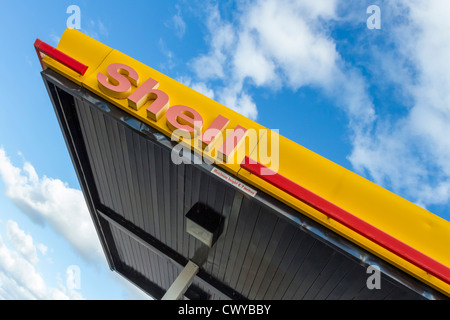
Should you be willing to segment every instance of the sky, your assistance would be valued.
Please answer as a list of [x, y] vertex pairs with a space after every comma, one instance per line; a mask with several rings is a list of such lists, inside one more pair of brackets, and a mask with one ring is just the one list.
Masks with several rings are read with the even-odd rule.
[[0, 299], [83, 299], [90, 300], [149, 299], [144, 293], [109, 269], [89, 214], [66, 146], [40, 73], [41, 69], [33, 45], [36, 38], [56, 47], [63, 32], [75, 20], [70, 6], [78, 6], [80, 31], [179, 81], [271, 129], [278, 129], [280, 134], [450, 221], [450, 50], [450, 2], [446, 0], [349, 0], [171, 1], [22, 1], [2, 1], [0, 61], [0, 261]]

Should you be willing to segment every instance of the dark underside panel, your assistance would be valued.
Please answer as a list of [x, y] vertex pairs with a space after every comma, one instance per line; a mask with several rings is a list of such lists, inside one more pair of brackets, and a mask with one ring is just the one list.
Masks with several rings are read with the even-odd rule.
[[[444, 298], [439, 293], [312, 221], [260, 191], [256, 197], [249, 196], [211, 173], [212, 164], [174, 164], [171, 158], [171, 147], [175, 144], [150, 127], [50, 70], [45, 70], [43, 75], [92, 216], [111, 268], [124, 276], [155, 298], [160, 299], [190, 259], [201, 268], [183, 298], [191, 299], [409, 299]], [[186, 213], [197, 203], [205, 204], [220, 216], [221, 234], [211, 249], [186, 231]], [[381, 270], [381, 288], [369, 290], [366, 283], [369, 276], [367, 269], [369, 262], [378, 265]], [[184, 154], [186, 158], [192, 159], [193, 154]]]

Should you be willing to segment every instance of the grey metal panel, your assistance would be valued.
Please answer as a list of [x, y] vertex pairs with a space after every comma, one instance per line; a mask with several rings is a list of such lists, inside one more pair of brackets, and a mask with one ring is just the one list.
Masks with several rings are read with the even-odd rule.
[[[107, 181], [111, 195], [111, 202], [103, 202], [116, 212], [120, 212], [121, 214], [129, 212], [129, 201], [123, 187], [124, 174], [122, 173], [123, 167], [116, 164], [118, 157], [121, 157], [120, 153], [117, 153], [114, 146], [118, 140], [118, 136], [114, 127], [114, 122], [107, 118], [105, 122], [103, 116], [90, 107], [90, 113], [85, 115], [88, 117], [90, 116], [93, 122], [93, 135], [92, 139], [97, 139], [99, 142], [99, 147], [93, 150], [95, 152], [99, 154], [97, 159], [102, 159], [107, 170], [106, 175]], [[93, 171], [101, 164], [93, 163]]]
[[[280, 298], [291, 299], [296, 295], [298, 297], [302, 297], [308, 292], [310, 288], [318, 279], [318, 275], [324, 274], [326, 265], [330, 265], [330, 258], [332, 258], [333, 250], [316, 240], [308, 250], [307, 254], [303, 255], [300, 267], [293, 265], [291, 272], [295, 275], [290, 283], [286, 284], [286, 288], [292, 287], [291, 291], [286, 290]], [[332, 260], [331, 265], [332, 267]]]
[[177, 274], [181, 269], [167, 261], [127, 235], [117, 228], [111, 225], [111, 229], [114, 240], [118, 245], [120, 258], [126, 265], [134, 270], [137, 274], [145, 276], [150, 281], [154, 282], [163, 289], [168, 289], [175, 278], [173, 268]]
[[225, 189], [223, 193], [224, 195], [222, 211], [221, 211], [224, 217], [228, 217], [222, 220], [222, 226], [223, 230], [222, 232], [223, 236], [219, 237], [215, 245], [214, 255], [214, 259], [209, 258], [211, 255], [208, 256], [208, 271], [212, 274], [216, 274], [219, 278], [221, 274], [220, 272], [221, 260], [225, 253], [224, 243], [225, 235], [228, 229], [228, 224], [231, 219], [231, 212], [234, 201], [236, 199], [234, 190], [230, 189]]
[[306, 237], [304, 233], [294, 232], [293, 238], [291, 240], [288, 246], [284, 252], [282, 257], [280, 260], [278, 267], [274, 272], [274, 276], [264, 296], [264, 299], [279, 299], [276, 294], [284, 278], [287, 277], [289, 278], [291, 275], [287, 273], [287, 270], [294, 257], [296, 251], [302, 243], [305, 237], [309, 240], [313, 240]]
[[134, 147], [131, 151], [133, 153], [134, 161], [135, 165], [133, 170], [136, 176], [137, 181], [137, 185], [138, 195], [137, 193], [139, 211], [141, 215], [142, 223], [142, 229], [149, 232], [150, 228], [149, 217], [150, 216], [148, 208], [152, 207], [148, 204], [148, 193], [146, 190], [146, 186], [144, 176], [144, 162], [142, 157], [143, 151], [142, 149], [143, 145], [142, 140], [134, 133], [131, 138], [133, 142], [131, 142]]
[[247, 296], [255, 280], [260, 268], [265, 251], [266, 252], [271, 235], [277, 223], [278, 218], [269, 212], [268, 213], [266, 208], [261, 208], [260, 215], [257, 226], [255, 226], [255, 231], [252, 236], [254, 237], [249, 247], [247, 255], [249, 262], [243, 266], [244, 269], [241, 273], [238, 283], [242, 284], [242, 291], [245, 296]]
[[152, 198], [152, 189], [150, 175], [150, 168], [147, 155], [148, 155], [148, 142], [136, 136], [135, 137], [138, 141], [137, 145], [138, 145], [140, 157], [138, 157], [138, 161], [140, 164], [141, 172], [140, 176], [142, 180], [141, 185], [142, 183], [142, 190], [145, 196], [142, 197], [143, 201], [144, 227], [145, 231], [151, 234], [155, 234], [154, 225], [154, 217], [155, 212], [154, 205]]
[[[158, 214], [161, 214], [161, 218], [162, 223], [161, 227], [164, 232], [161, 238], [163, 243], [168, 244], [166, 245], [171, 246], [171, 232], [170, 228], [171, 224], [170, 205], [170, 192], [171, 194], [170, 185], [170, 158], [166, 157], [168, 153], [161, 150], [160, 156], [159, 163], [161, 167], [161, 178], [157, 181], [161, 182], [161, 190], [162, 192], [161, 197], [164, 205], [162, 211]], [[163, 212], [163, 214], [160, 213]]]
[[[111, 195], [111, 198], [104, 198], [102, 203], [108, 203], [111, 208], [119, 213], [127, 210], [122, 207], [126, 205], [126, 200], [122, 190], [117, 189], [123, 187], [122, 186], [118, 179], [116, 174], [111, 174], [111, 172], [114, 168], [113, 160], [118, 156], [111, 154], [110, 139], [114, 139], [114, 137], [109, 126], [105, 127], [100, 114], [85, 104], [88, 109], [84, 114], [86, 118], [82, 120], [90, 123], [92, 137], [91, 140], [98, 140], [95, 146], [92, 150], [98, 160], [103, 162], [105, 173], [105, 177], [104, 181], [109, 185], [107, 187]], [[102, 167], [100, 163], [91, 163], [94, 172], [95, 171]]]
[[[307, 269], [310, 263], [313, 264], [318, 262], [314, 261], [311, 261], [310, 252], [317, 252], [320, 256], [318, 263], [324, 262], [328, 253], [319, 251], [321, 248], [317, 248], [318, 244], [314, 238], [306, 235], [300, 239], [300, 243], [297, 245], [296, 240], [293, 244], [293, 248], [291, 252], [286, 253], [285, 257], [291, 257], [286, 264], [284, 277], [280, 281], [276, 291], [274, 292], [273, 299], [281, 299], [285, 296], [287, 288], [293, 285], [294, 279], [296, 274], [300, 273], [303, 281], [306, 281], [306, 277], [308, 276]], [[313, 268], [319, 270], [320, 266], [314, 265]]]
[[[184, 188], [185, 194], [184, 192], [183, 210], [184, 208], [183, 213], [188, 211], [191, 208], [190, 203], [191, 196], [192, 190], [192, 170], [193, 166], [185, 166], [184, 169], [185, 173]], [[181, 249], [183, 253], [189, 252], [188, 251], [189, 245], [191, 237], [186, 233], [183, 233], [182, 238], [183, 236], [183, 245]], [[185, 226], [185, 225], [183, 221], [183, 230]], [[183, 216], [183, 220], [184, 222], [184, 217]]]
[[[289, 213], [291, 217], [287, 218], [286, 209], [274, 200], [266, 200], [260, 191], [255, 199], [244, 194], [230, 185], [209, 173], [207, 165], [174, 164], [170, 159], [168, 144], [144, 134], [138, 122], [109, 106], [108, 113], [89, 97], [82, 103], [77, 103], [76, 113], [83, 138], [88, 161], [82, 165], [92, 168], [94, 182], [93, 189], [98, 190], [99, 204], [117, 214], [182, 256], [200, 264], [203, 274], [251, 299], [336, 299], [404, 297], [418, 298], [417, 294], [390, 278], [386, 279], [383, 290], [369, 291], [365, 286], [367, 275], [365, 271], [366, 264], [328, 240], [328, 234], [310, 231], [310, 222], [296, 223], [308, 220], [299, 213]], [[143, 276], [167, 290], [180, 268], [160, 255], [156, 255], [143, 244], [111, 226], [111, 234], [121, 263], [132, 271], [135, 277]], [[185, 214], [198, 200], [205, 203], [222, 216], [223, 231], [213, 248], [208, 248], [195, 238], [185, 232]], [[227, 297], [218, 290], [197, 279], [193, 283], [209, 292], [212, 297]]]
[[[354, 285], [347, 275], [335, 287], [323, 286], [318, 290], [318, 283], [326, 281], [322, 271], [328, 271], [331, 278], [335, 269], [340, 267], [331, 256], [334, 250], [281, 218], [269, 209], [243, 194], [194, 165], [175, 165], [170, 159], [170, 150], [148, 141], [129, 127], [104, 114], [95, 107], [89, 106], [90, 112], [80, 112], [81, 122], [91, 123], [91, 131], [85, 130], [86, 140], [99, 140], [99, 144], [88, 149], [93, 167], [111, 178], [98, 180], [99, 188], [103, 188], [119, 199], [123, 206], [116, 205], [111, 197], [102, 197], [103, 204], [158, 239], [171, 248], [189, 259], [199, 259], [205, 263], [201, 267], [215, 278], [241, 293], [257, 299], [295, 299], [311, 297], [310, 288], [320, 297], [320, 290], [330, 290], [328, 299], [354, 297], [354, 292], [342, 289]], [[223, 216], [224, 224], [223, 233], [214, 247], [207, 250], [201, 242], [186, 233], [184, 215], [189, 208], [198, 201], [205, 203]], [[134, 269], [144, 271], [145, 267], [138, 257], [136, 245], [127, 243], [127, 249], [134, 254], [125, 256]], [[162, 260], [158, 260], [157, 267], [162, 269], [160, 286], [167, 288], [173, 278], [172, 270]], [[351, 274], [351, 279], [361, 284], [365, 283], [364, 272]], [[149, 175], [142, 173], [146, 167]], [[105, 164], [102, 170], [100, 161]], [[345, 266], [353, 263], [349, 260]], [[272, 237], [262, 237], [268, 234]]]
[[[101, 157], [101, 153], [95, 152], [100, 149], [99, 143], [99, 139], [92, 139], [86, 140], [85, 138], [85, 144], [87, 147], [87, 154], [92, 164], [98, 164], [92, 171], [96, 184], [99, 196], [102, 202], [111, 202], [111, 198], [112, 190], [108, 189], [110, 184], [106, 181], [109, 177], [106, 173], [107, 173], [106, 164]], [[84, 136], [91, 136], [95, 137], [95, 129], [93, 124], [93, 120], [90, 114], [90, 108], [83, 106], [77, 105], [76, 110], [78, 114], [79, 119], [87, 119], [84, 121], [80, 121], [80, 125], [82, 132]]]
[[301, 281], [303, 277], [302, 272], [298, 270], [294, 280], [290, 285], [285, 294], [284, 298], [289, 299], [306, 299], [308, 300], [315, 299], [317, 296], [325, 286], [327, 282], [333, 275], [336, 269], [339, 268], [345, 258], [344, 256], [339, 254], [335, 251], [330, 253], [329, 259], [324, 267], [320, 271], [312, 283], [308, 283], [309, 287], [307, 289], [299, 290], [297, 286], [303, 286], [303, 287], [307, 284]]
[[129, 130], [124, 130], [124, 134], [126, 147], [126, 152], [128, 161], [129, 171], [128, 173], [130, 193], [132, 196], [133, 201], [132, 202], [136, 220], [138, 225], [145, 230], [144, 217], [141, 201], [142, 188], [141, 188], [139, 176], [140, 176], [142, 171], [138, 171], [138, 166], [136, 158], [141, 157], [136, 155], [137, 147], [134, 142], [133, 136], [137, 135]]
[[183, 252], [183, 243], [187, 240], [188, 235], [185, 231], [184, 233], [185, 227], [185, 222], [184, 215], [180, 214], [181, 213], [188, 212], [184, 210], [184, 198], [186, 189], [185, 188], [184, 178], [185, 176], [185, 166], [177, 166], [177, 188], [176, 192], [177, 198], [177, 204], [174, 208], [177, 217], [178, 235], [177, 240], [176, 251]]
[[[137, 213], [135, 207], [135, 194], [131, 192], [132, 184], [128, 158], [129, 156], [126, 146], [125, 133], [126, 131], [122, 125], [115, 121], [108, 119], [112, 123], [105, 125], [112, 127], [115, 135], [115, 140], [110, 142], [110, 147], [116, 151], [116, 155], [113, 159], [114, 168], [112, 172], [116, 172], [117, 171], [121, 173], [120, 179], [118, 179], [118, 183], [122, 188], [122, 192], [123, 198], [126, 204], [126, 208], [123, 213], [133, 224], [139, 225], [136, 217]], [[103, 125], [102, 119], [98, 122]]]
[[[241, 216], [245, 219], [239, 219], [239, 223], [242, 224], [242, 238], [237, 242], [234, 241], [238, 238], [235, 233], [235, 239], [233, 239], [233, 248], [237, 248], [231, 252], [238, 252], [234, 260], [234, 267], [232, 270], [232, 275], [231, 279], [229, 283], [232, 288], [237, 288], [238, 280], [242, 270], [243, 266], [247, 263], [246, 259], [247, 253], [251, 238], [256, 222], [260, 208], [260, 207], [256, 202], [252, 201], [247, 198], [244, 198], [244, 204], [249, 203], [248, 208], [243, 204]], [[239, 224], [236, 232], [239, 232]], [[241, 287], [238, 291], [242, 290]], [[245, 282], [245, 279], [241, 280]]]
[[255, 299], [263, 299], [266, 297], [266, 293], [272, 284], [274, 279], [277, 275], [277, 271], [285, 254], [292, 239], [295, 235], [295, 229], [290, 225], [286, 221], [281, 222], [286, 225], [284, 230], [277, 239], [277, 241], [273, 244], [276, 244], [275, 251], [273, 252], [270, 260], [268, 260], [267, 268], [264, 273], [263, 281], [256, 295]]
[[311, 298], [315, 299], [322, 300], [328, 299], [331, 296], [331, 299], [336, 299], [336, 296], [333, 296], [332, 294], [335, 289], [341, 282], [347, 274], [353, 273], [351, 268], [355, 268], [358, 266], [353, 265], [349, 268], [345, 257], [341, 255], [338, 255], [339, 259], [335, 259], [335, 267], [330, 272], [330, 276], [322, 286], [320, 291], [316, 293], [317, 294]]
[[147, 182], [149, 185], [150, 194], [151, 198], [151, 211], [150, 208], [146, 208], [152, 212], [152, 217], [151, 221], [153, 222], [152, 227], [150, 230], [154, 229], [154, 233], [152, 233], [156, 238], [160, 239], [159, 226], [158, 216], [159, 208], [159, 200], [157, 196], [157, 188], [156, 179], [152, 178], [156, 176], [156, 166], [155, 162], [151, 160], [154, 154], [154, 150], [156, 147], [154, 143], [148, 142], [146, 141], [147, 150], [147, 154], [143, 155], [144, 159], [149, 159], [145, 161], [149, 166], [148, 177], [146, 174]]
[[195, 280], [194, 278], [193, 285], [194, 285], [205, 292], [209, 297], [209, 299], [214, 300], [230, 300], [230, 298], [222, 293], [218, 290], [216, 289], [205, 285], [204, 282], [199, 281], [197, 277]]
[[217, 275], [218, 279], [224, 279], [226, 273], [226, 269], [228, 265], [229, 256], [232, 251], [232, 241], [229, 241], [229, 239], [233, 239], [235, 235], [236, 227], [238, 221], [240, 209], [244, 198], [242, 194], [233, 191], [234, 196], [232, 200], [232, 205], [230, 213], [228, 217], [228, 222], [226, 230], [224, 230], [222, 235], [222, 239], [219, 238], [219, 243], [221, 240], [224, 242], [224, 246], [221, 257], [219, 271]]
[[275, 253], [280, 252], [278, 249], [280, 244], [279, 243], [280, 239], [283, 237], [287, 238], [289, 235], [284, 231], [289, 225], [283, 220], [278, 219], [274, 226], [265, 250], [262, 255], [262, 259], [258, 267], [257, 272], [251, 285], [246, 287], [245, 294], [247, 296], [251, 299], [261, 299], [261, 297], [265, 292], [265, 288], [261, 289], [261, 287], [264, 283], [264, 287], [270, 280], [269, 275], [274, 276], [270, 273], [271, 272], [267, 273], [269, 268], [274, 268], [272, 261]]

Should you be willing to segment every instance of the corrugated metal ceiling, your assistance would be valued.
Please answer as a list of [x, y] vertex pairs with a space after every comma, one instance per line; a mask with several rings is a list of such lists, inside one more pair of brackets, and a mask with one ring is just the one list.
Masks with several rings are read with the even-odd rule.
[[[171, 148], [174, 144], [149, 127], [50, 70], [45, 70], [43, 76], [51, 97], [92, 215], [111, 267], [131, 280], [156, 298], [160, 298], [175, 279], [187, 261], [191, 260], [200, 266], [200, 270], [186, 296], [214, 299], [243, 298], [254, 299], [421, 299], [426, 297], [443, 298], [437, 292], [350, 243], [344, 239], [259, 191], [256, 197], [251, 197], [210, 173], [212, 166], [207, 164], [174, 164], [171, 160]], [[206, 204], [222, 217], [223, 232], [211, 249], [186, 232], [186, 214], [197, 201]], [[366, 283], [368, 276], [366, 269], [369, 262], [376, 262], [382, 269], [381, 290], [368, 290]]]

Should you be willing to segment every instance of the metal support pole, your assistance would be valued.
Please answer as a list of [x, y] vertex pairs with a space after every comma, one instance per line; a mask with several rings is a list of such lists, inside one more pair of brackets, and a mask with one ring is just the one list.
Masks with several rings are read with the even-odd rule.
[[164, 295], [161, 300], [178, 300], [185, 292], [192, 282], [195, 276], [199, 272], [199, 268], [196, 264], [191, 261], [189, 261], [181, 272]]

